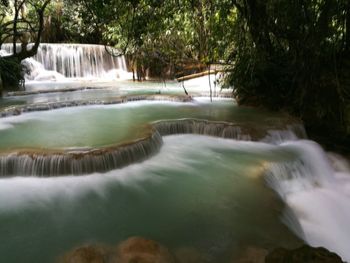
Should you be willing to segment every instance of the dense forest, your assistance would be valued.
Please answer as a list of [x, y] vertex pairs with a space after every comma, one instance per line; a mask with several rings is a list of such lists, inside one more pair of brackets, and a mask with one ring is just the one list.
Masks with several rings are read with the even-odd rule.
[[143, 80], [147, 69], [151, 75], [172, 78], [219, 66], [225, 72], [224, 77], [220, 80], [223, 87], [233, 87], [233, 95], [240, 104], [258, 106], [285, 111], [303, 119], [308, 128], [346, 138], [350, 130], [350, 0], [344, 0], [211, 0], [170, 0], [164, 1], [148, 0], [0, 0], [0, 46], [4, 43], [13, 43], [15, 53], [9, 57], [0, 57], [0, 74], [2, 81], [2, 86], [16, 88], [21, 84], [22, 72], [20, 61], [35, 54], [40, 42], [59, 43], [63, 42], [104, 44], [112, 56], [125, 55], [139, 80]]

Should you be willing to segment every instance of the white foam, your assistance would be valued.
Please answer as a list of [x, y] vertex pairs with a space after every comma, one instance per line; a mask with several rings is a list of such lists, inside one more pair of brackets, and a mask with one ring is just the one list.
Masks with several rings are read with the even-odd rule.
[[337, 253], [345, 260], [350, 261], [350, 229], [347, 225], [350, 221], [350, 175], [347, 169], [336, 172], [329, 161], [328, 157], [319, 145], [311, 141], [293, 141], [285, 142], [280, 145], [252, 142], [242, 142], [205, 136], [185, 135], [164, 137], [164, 145], [159, 154], [144, 162], [106, 173], [75, 177], [74, 176], [50, 178], [25, 178], [21, 177], [4, 179], [0, 179], [0, 210], [8, 210], [41, 205], [49, 205], [57, 198], [75, 199], [92, 192], [104, 197], [106, 187], [112, 183], [119, 183], [142, 189], [142, 184], [137, 183], [146, 180], [150, 180], [156, 183], [167, 179], [146, 171], [161, 169], [175, 169], [191, 171], [195, 161], [186, 157], [188, 153], [195, 153], [206, 158], [215, 158], [215, 150], [232, 149], [251, 154], [253, 158], [261, 159], [270, 164], [271, 173], [267, 178], [271, 186], [285, 201], [297, 217], [302, 230], [296, 229], [291, 220], [287, 221], [292, 229], [313, 246], [323, 246]]
[[[350, 252], [349, 248], [350, 240], [350, 229], [348, 225], [350, 221], [350, 174], [344, 159], [333, 155], [333, 162], [342, 162], [341, 168], [342, 172], [336, 172], [331, 165], [328, 157], [321, 147], [316, 143], [309, 141], [295, 141], [293, 142], [283, 143], [283, 147], [295, 152], [299, 157], [298, 163], [284, 164], [277, 164], [271, 167], [272, 177], [267, 177], [273, 189], [281, 195], [281, 196], [294, 212], [304, 232], [299, 234], [304, 240], [313, 246], [323, 246], [339, 254], [345, 261], [350, 261]], [[294, 225], [288, 225], [293, 229]]]
[[334, 186], [330, 187], [318, 187], [304, 191], [296, 192], [287, 196], [286, 200], [289, 205], [294, 211], [303, 229], [305, 239], [311, 246], [323, 246], [337, 253], [342, 256], [343, 260], [350, 261], [350, 255], [349, 247], [350, 241], [350, 229], [348, 225], [350, 221], [350, 199], [349, 195], [350, 179]]
[[[127, 70], [126, 62], [124, 56], [119, 56], [115, 57], [110, 55], [106, 50], [105, 46], [101, 45], [79, 44], [52, 44], [40, 43], [36, 56], [26, 59], [22, 62], [30, 72], [24, 76], [28, 82], [39, 82], [43, 81], [48, 82], [65, 81], [65, 78], [72, 79], [77, 81], [102, 79], [110, 82], [119, 79], [131, 79], [132, 75]], [[1, 55], [7, 55], [12, 53], [13, 48], [12, 44], [3, 44], [2, 49], [7, 51], [1, 51]], [[20, 49], [20, 45], [16, 48]]]
[[205, 158], [211, 158], [215, 153], [214, 149], [220, 148], [227, 149], [234, 147], [242, 149], [269, 149], [270, 145], [260, 144], [255, 145], [250, 142], [242, 142], [205, 136], [187, 135], [177, 135], [164, 137], [164, 145], [156, 156], [141, 163], [128, 166], [122, 169], [115, 170], [102, 174], [98, 173], [84, 176], [69, 176], [45, 178], [31, 177], [24, 177], [4, 178], [0, 179], [0, 211], [20, 209], [33, 206], [48, 206], [58, 198], [70, 201], [73, 201], [91, 192], [103, 196], [108, 185], [115, 183], [125, 184], [130, 187], [143, 188], [138, 182], [149, 181], [156, 183], [165, 179], [157, 176], [150, 171], [161, 169], [183, 170], [190, 171], [192, 170], [194, 160], [187, 158], [188, 154], [194, 154], [203, 156]]

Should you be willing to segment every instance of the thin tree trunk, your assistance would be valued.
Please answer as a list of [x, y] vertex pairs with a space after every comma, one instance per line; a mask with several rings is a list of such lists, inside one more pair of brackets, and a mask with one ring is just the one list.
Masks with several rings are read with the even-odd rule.
[[212, 90], [211, 79], [210, 75], [211, 65], [210, 63], [208, 66], [208, 73], [209, 71], [208, 77], [210, 92], [210, 100], [212, 103]]
[[345, 49], [346, 51], [350, 51], [350, 2], [348, 5], [346, 16], [346, 34], [345, 43], [346, 41]]

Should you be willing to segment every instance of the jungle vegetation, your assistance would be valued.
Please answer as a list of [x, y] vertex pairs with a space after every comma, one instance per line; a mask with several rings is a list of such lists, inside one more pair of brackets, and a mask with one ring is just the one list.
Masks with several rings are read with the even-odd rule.
[[[113, 56], [124, 55], [128, 57], [131, 67], [139, 80], [144, 79], [147, 69], [151, 75], [171, 78], [210, 68], [215, 64], [225, 68], [225, 77], [221, 80], [224, 87], [233, 87], [234, 96], [240, 104], [259, 106], [275, 110], [286, 111], [303, 119], [307, 125], [316, 129], [343, 135], [350, 132], [350, 74], [350, 0], [168, 0], [164, 1], [152, 0], [21, 0], [1, 0], [0, 27], [0, 45], [5, 42], [16, 42], [25, 43], [22, 38], [25, 34], [28, 41], [36, 43], [40, 37], [42, 42], [67, 42], [104, 44]], [[1, 75], [4, 83], [8, 81], [4, 59], [0, 58]], [[27, 55], [20, 52], [14, 55], [18, 62]], [[18, 7], [23, 1], [27, 10], [25, 14]], [[108, 48], [108, 46], [116, 47], [117, 51]]]
[[0, 56], [0, 92], [3, 85], [8, 89], [16, 89], [22, 87], [24, 80], [22, 74], [23, 69], [20, 62], [26, 58], [35, 55], [39, 46], [44, 25], [44, 12], [51, 0], [16, 0], [12, 1], [8, 0], [0, 0], [0, 48], [3, 43], [12, 43], [12, 55]]

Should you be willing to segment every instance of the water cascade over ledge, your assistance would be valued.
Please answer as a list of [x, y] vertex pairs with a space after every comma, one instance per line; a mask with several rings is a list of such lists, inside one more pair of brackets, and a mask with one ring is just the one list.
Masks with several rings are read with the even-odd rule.
[[[178, 134], [197, 134], [244, 141], [262, 141], [272, 143], [277, 143], [287, 140], [293, 140], [306, 137], [303, 126], [294, 120], [277, 124], [272, 121], [268, 126], [258, 127], [252, 122], [245, 123], [239, 122], [235, 123], [224, 121], [207, 120], [202, 118], [166, 119], [155, 121], [146, 121], [141, 123], [139, 127], [143, 132], [132, 136], [118, 137], [122, 130], [115, 130], [115, 135], [111, 132], [111, 139], [96, 145], [90, 145], [86, 142], [77, 145], [73, 144], [57, 145], [43, 147], [40, 145], [47, 145], [48, 141], [37, 144], [19, 143], [13, 142], [11, 147], [7, 144], [2, 145], [2, 152], [0, 152], [0, 176], [19, 176], [23, 175], [40, 176], [79, 175], [97, 172], [105, 172], [137, 162], [142, 161], [158, 152], [162, 145], [162, 136]], [[152, 103], [161, 103], [167, 101], [177, 104], [182, 103], [189, 104], [188, 109], [192, 111], [195, 105], [192, 98], [187, 96], [155, 94], [157, 95], [133, 95], [111, 98], [104, 100], [58, 102], [8, 107], [0, 111], [0, 115], [4, 121], [2, 125], [6, 129], [22, 119], [26, 120], [27, 116], [19, 117], [12, 117], [27, 112], [47, 111], [62, 108], [92, 105], [109, 105], [113, 104], [132, 108], [137, 105], [142, 105], [148, 101]], [[47, 112], [45, 120], [49, 120], [51, 115]], [[65, 136], [65, 133], [59, 133], [54, 136]], [[83, 115], [78, 118], [85, 118], [91, 114]], [[134, 111], [133, 115], [142, 113], [139, 111]], [[109, 122], [107, 118], [107, 123], [103, 122], [99, 125], [105, 125]], [[58, 121], [58, 130], [62, 124]], [[9, 136], [9, 134], [4, 132], [3, 136]], [[92, 122], [95, 126], [97, 122]], [[182, 116], [176, 114], [173, 116]]]
[[[61, 80], [64, 78], [113, 78], [125, 78], [127, 74], [127, 69], [125, 57], [121, 56], [115, 57], [108, 53], [105, 46], [101, 45], [81, 44], [55, 44], [41, 43], [39, 47], [36, 55], [32, 58], [25, 59], [22, 63], [28, 70], [28, 74], [25, 76], [27, 80], [43, 81], [50, 80]], [[3, 44], [1, 48], [10, 54], [13, 52], [13, 48], [12, 44]], [[19, 44], [17, 48], [20, 48]]]
[[349, 193], [350, 185], [350, 170], [348, 161], [339, 156], [328, 154], [316, 143], [312, 141], [300, 140], [294, 142], [288, 141], [279, 145], [283, 149], [287, 149], [292, 152], [298, 157], [293, 161], [281, 162], [272, 162], [266, 166], [266, 171], [265, 178], [268, 184], [281, 198], [295, 214], [298, 222], [291, 220], [286, 213], [284, 219], [285, 223], [301, 238], [311, 245], [317, 247], [322, 246], [338, 253], [347, 263], [350, 259], [349, 246], [350, 229], [346, 226], [350, 218], [350, 197]]
[[[176, 134], [196, 134], [238, 140], [248, 141], [252, 140], [256, 141], [270, 139], [269, 134], [262, 131], [255, 131], [249, 135], [250, 129], [233, 123], [212, 121], [197, 119], [180, 119], [178, 120], [168, 120], [158, 121], [144, 128], [150, 132], [144, 138], [127, 143], [113, 146], [96, 149], [73, 149], [65, 151], [43, 150], [30, 149], [17, 151], [0, 155], [0, 176], [8, 176], [28, 174], [34, 176], [53, 176], [73, 174], [76, 175], [87, 174], [97, 172], [105, 172], [137, 162], [143, 161], [158, 152], [162, 145], [162, 136]], [[293, 125], [286, 129], [293, 134]], [[282, 130], [281, 134], [287, 132]], [[281, 136], [277, 136], [278, 141]], [[277, 130], [275, 134], [279, 134]], [[294, 126], [299, 128], [299, 125]]]
[[[271, 116], [263, 121], [265, 126], [252, 120], [245, 122], [233, 116], [229, 119], [238, 121], [216, 121], [221, 117], [211, 112], [198, 117], [170, 119], [173, 117], [157, 118], [157, 121], [149, 121], [141, 127], [135, 125], [134, 129], [141, 128], [142, 132], [137, 139], [111, 145], [64, 149], [58, 150], [54, 148], [14, 148], [0, 152], [0, 177], [13, 176], [39, 176], [46, 177], [64, 175], [81, 175], [95, 173], [105, 173], [102, 177], [97, 174], [80, 178], [67, 177], [42, 179], [32, 178], [3, 178], [2, 181], [23, 180], [39, 181], [40, 189], [47, 189], [41, 185], [41, 181], [52, 182], [52, 190], [57, 188], [57, 181], [68, 180], [67, 185], [71, 185], [71, 181], [76, 180], [79, 187], [84, 179], [93, 180], [116, 180], [114, 174], [125, 173], [125, 177], [132, 177], [133, 169], [140, 169], [140, 178], [149, 177], [160, 179], [154, 185], [163, 182], [169, 185], [169, 170], [182, 170], [174, 177], [179, 186], [170, 188], [177, 190], [185, 188], [189, 184], [179, 178], [185, 169], [187, 173], [185, 177], [190, 180], [193, 166], [197, 166], [200, 179], [204, 170], [214, 178], [209, 188], [214, 189], [212, 197], [203, 191], [206, 200], [220, 200], [217, 189], [236, 187], [242, 191], [238, 195], [244, 195], [245, 188], [225, 181], [217, 188], [213, 188], [212, 184], [218, 181], [221, 175], [216, 176], [215, 164], [220, 163], [221, 167], [229, 166], [229, 174], [237, 172], [239, 178], [243, 177], [240, 170], [249, 177], [264, 178], [269, 186], [276, 192], [288, 207], [283, 218], [284, 222], [301, 238], [313, 246], [324, 246], [340, 254], [346, 260], [350, 259], [347, 246], [350, 233], [345, 226], [350, 218], [349, 207], [350, 169], [341, 163], [337, 157], [330, 158], [317, 143], [305, 140], [306, 136], [303, 125], [292, 120], [274, 124]], [[16, 115], [21, 115], [33, 111], [46, 111], [60, 108], [91, 105], [119, 104], [142, 100], [134, 104], [132, 102], [130, 108], [136, 107], [144, 100], [171, 100], [185, 108], [184, 102], [193, 102], [189, 96], [140, 95], [115, 98], [108, 100], [75, 101], [27, 105], [7, 108], [0, 112], [4, 118]], [[177, 194], [164, 195], [163, 190], [161, 197], [185, 196], [186, 200], [194, 200], [186, 197], [188, 190]], [[190, 151], [199, 152], [204, 157], [197, 160], [186, 154]], [[235, 207], [234, 203], [228, 203], [223, 199], [223, 205], [214, 204], [211, 208], [226, 207]], [[245, 209], [234, 211], [235, 216], [246, 210], [261, 213], [259, 205], [253, 209]], [[177, 153], [179, 145], [185, 141], [187, 149]], [[189, 135], [185, 136], [179, 134], [193, 134], [224, 138], [220, 139]], [[156, 165], [164, 167], [164, 176], [155, 169]], [[253, 191], [245, 198], [258, 199]], [[71, 115], [75, 115], [77, 111], [73, 108], [66, 111]], [[145, 163], [149, 169], [155, 172], [148, 175], [145, 171]], [[163, 150], [170, 146], [172, 150], [167, 156]], [[195, 110], [193, 105], [187, 109], [186, 115]], [[127, 112], [134, 122], [135, 112]], [[142, 161], [146, 161], [141, 164], [124, 167]], [[119, 211], [126, 212], [123, 205]], [[129, 203], [134, 198], [125, 198]], [[97, 106], [105, 109], [111, 106]], [[28, 116], [19, 116], [14, 118], [24, 118]], [[180, 108], [171, 108], [176, 112]], [[196, 208], [202, 204], [195, 203]], [[181, 135], [175, 136], [162, 137], [168, 135]], [[139, 218], [134, 215], [128, 218]], [[6, 191], [3, 196], [10, 195]], [[164, 104], [159, 109], [165, 109]], [[114, 117], [112, 121], [119, 122]], [[148, 198], [135, 198], [141, 200]], [[202, 208], [208, 211], [212, 209]]]
[[38, 151], [34, 149], [23, 150], [0, 157], [0, 174], [8, 176], [13, 175], [22, 175], [27, 174], [35, 176], [49, 176], [73, 174], [76, 175], [97, 172], [105, 172], [147, 159], [154, 154], [158, 152], [162, 144], [162, 139], [158, 132], [154, 131], [149, 136], [129, 143], [98, 149], [92, 149], [61, 151]]

